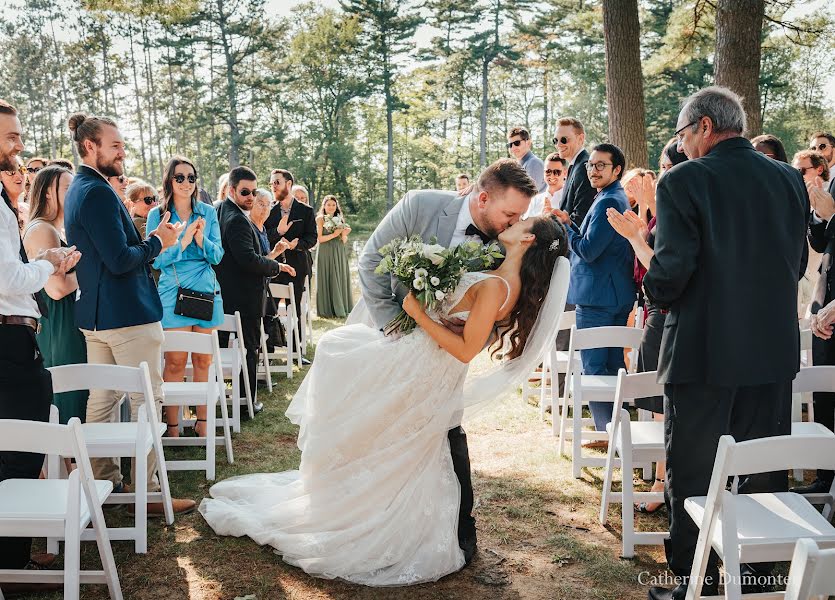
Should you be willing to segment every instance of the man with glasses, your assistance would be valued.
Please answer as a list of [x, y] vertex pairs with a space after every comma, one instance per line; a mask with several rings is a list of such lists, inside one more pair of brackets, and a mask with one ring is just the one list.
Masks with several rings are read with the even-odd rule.
[[[301, 331], [302, 323], [301, 316], [302, 300], [305, 284], [311, 274], [307, 252], [318, 243], [318, 235], [314, 211], [310, 206], [295, 200], [292, 189], [295, 182], [291, 172], [283, 169], [274, 169], [271, 174], [271, 185], [273, 194], [277, 203], [272, 209], [265, 225], [270, 244], [274, 245], [283, 240], [287, 243], [288, 248], [283, 256], [284, 261], [295, 270], [294, 276], [286, 272], [278, 277], [277, 282], [283, 284], [293, 283], [294, 294], [296, 306], [298, 331]], [[302, 365], [311, 364], [306, 357], [302, 355]], [[291, 340], [291, 345], [295, 342]]]
[[523, 218], [535, 217], [540, 215], [545, 211], [550, 213], [553, 208], [559, 208], [565, 183], [567, 176], [567, 161], [559, 156], [559, 153], [555, 152], [550, 154], [546, 157], [544, 174], [547, 186], [546, 190], [536, 195], [531, 201], [530, 207]]
[[[607, 209], [612, 208], [621, 213], [629, 210], [629, 202], [620, 181], [625, 167], [625, 154], [616, 146], [608, 143], [595, 146], [589, 159], [584, 164], [588, 180], [597, 193], [582, 224], [575, 222], [566, 211], [557, 209], [552, 212], [566, 225], [570, 249], [571, 272], [567, 303], [575, 305], [577, 329], [607, 326], [625, 326], [634, 303], [636, 294], [633, 273], [634, 254], [629, 242], [615, 232], [606, 215]], [[619, 348], [581, 350], [583, 373], [587, 375], [615, 375], [625, 366], [623, 350]], [[597, 431], [604, 431], [611, 418], [612, 402], [589, 402]], [[588, 442], [584, 447], [605, 447], [606, 441]]]
[[589, 181], [585, 167], [589, 157], [588, 152], [584, 149], [585, 139], [584, 126], [577, 118], [565, 117], [557, 120], [557, 129], [553, 142], [561, 158], [568, 162], [568, 170], [565, 188], [558, 208], [568, 214], [572, 222], [581, 225], [591, 206], [596, 194]]
[[[268, 280], [283, 271], [295, 276], [294, 268], [275, 260], [284, 249], [279, 243], [268, 253], [263, 252], [258, 234], [248, 217], [255, 201], [255, 194], [258, 188], [256, 174], [249, 167], [240, 166], [229, 172], [227, 197], [218, 208], [218, 218], [224, 255], [220, 263], [214, 267], [220, 287], [225, 311], [230, 314], [239, 311], [241, 315], [243, 343], [247, 351], [246, 358], [250, 388], [253, 393], [256, 413], [263, 409], [263, 404], [255, 399], [256, 389], [257, 359], [260, 348], [261, 321], [265, 313]], [[228, 339], [228, 332], [221, 332], [219, 336], [221, 344], [225, 346]]]
[[[690, 159], [669, 170], [657, 183], [657, 231], [653, 257], [642, 284], [652, 304], [668, 310], [658, 363], [659, 382], [664, 384], [667, 506], [670, 512], [670, 538], [666, 546], [669, 567], [680, 583], [675, 589], [650, 588], [649, 599], [684, 599], [700, 530], [684, 509], [685, 498], [707, 494], [721, 435], [731, 435], [738, 441], [791, 434], [791, 384], [799, 369], [799, 332], [797, 318], [797, 284], [805, 269], [803, 254], [810, 204], [803, 178], [794, 167], [759, 154], [743, 135], [747, 119], [739, 96], [725, 87], [707, 87], [686, 98], [675, 129], [679, 147]], [[786, 472], [748, 476], [739, 484], [740, 493], [788, 490]], [[702, 596], [718, 594], [718, 558], [711, 552]], [[759, 563], [756, 568], [743, 564], [742, 577], [767, 573], [769, 566]], [[743, 593], [763, 591], [762, 587], [743, 585]]]
[[544, 192], [546, 187], [543, 161], [532, 152], [532, 141], [530, 133], [526, 128], [521, 126], [512, 128], [508, 134], [506, 146], [510, 155], [518, 161], [535, 183], [539, 192]]
[[[823, 156], [827, 163], [830, 171], [835, 170], [835, 135], [827, 132], [820, 131], [812, 134], [809, 145], [809, 150], [817, 152]], [[831, 195], [835, 196], [835, 177], [830, 177], [828, 190]]]

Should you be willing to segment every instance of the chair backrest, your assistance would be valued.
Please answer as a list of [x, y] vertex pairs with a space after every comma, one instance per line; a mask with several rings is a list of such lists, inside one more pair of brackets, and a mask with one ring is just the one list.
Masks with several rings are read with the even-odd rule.
[[663, 395], [664, 385], [657, 382], [657, 371], [629, 374], [624, 368], [619, 369], [612, 415], [612, 422], [617, 424], [621, 410], [624, 404], [633, 402], [635, 399], [646, 398]]
[[138, 367], [134, 367], [100, 364], [75, 364], [59, 366], [49, 368], [52, 378], [53, 394], [94, 389], [104, 389], [129, 393], [141, 393], [145, 392], [143, 373], [143, 365], [146, 373], [148, 368], [147, 363], [143, 363]]
[[807, 600], [818, 597], [827, 598], [835, 591], [835, 549], [820, 550], [812, 539], [805, 538], [799, 540], [796, 544], [789, 573], [785, 596], [785, 600]]
[[225, 314], [223, 323], [217, 327], [217, 331], [231, 332], [236, 334], [236, 336], [240, 336], [241, 328], [241, 319], [239, 310], [232, 314]]
[[37, 453], [48, 455], [58, 455], [68, 457], [76, 457], [78, 450], [75, 444], [74, 430], [70, 426], [73, 422], [77, 422], [80, 432], [80, 422], [77, 418], [73, 418], [68, 425], [25, 420], [5, 419], [0, 419], [0, 452], [13, 451]]
[[278, 299], [294, 300], [294, 295], [293, 282], [286, 284], [270, 283], [269, 288], [273, 298]]
[[[212, 334], [201, 333], [182, 331], [165, 331], [165, 337], [162, 348], [162, 352], [183, 352], [205, 354], [214, 354], [214, 349], [212, 345]], [[216, 336], [216, 331], [211, 332]]]
[[571, 344], [574, 350], [584, 350], [602, 348], [639, 348], [643, 335], [643, 331], [634, 327], [618, 326], [611, 326], [577, 329], [575, 325], [572, 329], [572, 335]]
[[558, 328], [559, 331], [568, 330], [576, 325], [576, 311], [564, 311], [561, 316]]
[[792, 384], [792, 393], [824, 392], [835, 393], [835, 366], [810, 366], [800, 368]]

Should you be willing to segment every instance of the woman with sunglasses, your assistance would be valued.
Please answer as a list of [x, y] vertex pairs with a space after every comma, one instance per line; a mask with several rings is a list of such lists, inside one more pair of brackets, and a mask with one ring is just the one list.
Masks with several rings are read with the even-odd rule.
[[23, 202], [24, 198], [23, 196], [26, 177], [26, 169], [21, 164], [16, 160], [18, 167], [10, 171], [0, 171], [0, 183], [11, 201], [13, 207], [18, 213], [18, 218], [19, 226], [22, 230], [28, 220], [28, 205]]
[[150, 210], [158, 204], [158, 197], [154, 188], [148, 183], [142, 180], [137, 180], [127, 188], [126, 193], [128, 209], [134, 224], [139, 232], [142, 238], [146, 238], [146, 229], [147, 221]]
[[122, 174], [122, 175], [108, 177], [107, 181], [117, 194], [127, 209], [129, 207], [126, 192], [129, 185], [129, 181], [126, 175]]
[[[37, 336], [38, 345], [43, 356], [45, 368], [87, 362], [86, 340], [75, 323], [74, 308], [78, 283], [75, 273], [51, 274], [40, 295], [47, 310], [40, 320], [41, 329]], [[33, 179], [30, 191], [30, 220], [23, 234], [24, 249], [30, 258], [47, 249], [67, 246], [64, 230], [64, 200], [73, 177], [69, 171], [59, 166], [48, 166], [39, 170]], [[66, 424], [71, 417], [78, 417], [83, 423], [86, 418], [88, 390], [55, 394], [52, 402], [59, 410], [60, 423]]]
[[[194, 164], [184, 157], [175, 156], [168, 163], [165, 170], [161, 205], [152, 209], [148, 216], [147, 230], [154, 231], [165, 212], [170, 213], [170, 223], [180, 222], [185, 225], [177, 244], [161, 252], [154, 262], [154, 267], [161, 270], [158, 289], [163, 309], [162, 327], [166, 330], [190, 331], [207, 334], [222, 323], [224, 318], [223, 305], [219, 286], [213, 269], [221, 260], [224, 254], [216, 212], [212, 206], [197, 201], [197, 173]], [[213, 294], [213, 311], [210, 319], [204, 320], [185, 315], [189, 310], [175, 311], [179, 287], [194, 292]], [[181, 352], [166, 352], [163, 380], [167, 382], [183, 381], [188, 355]], [[208, 372], [212, 359], [211, 355], [192, 354], [192, 361], [195, 383], [208, 381]], [[168, 427], [167, 435], [174, 438], [179, 435], [179, 407], [165, 407], [165, 417]], [[198, 437], [206, 436], [206, 407], [198, 407], [194, 431]]]

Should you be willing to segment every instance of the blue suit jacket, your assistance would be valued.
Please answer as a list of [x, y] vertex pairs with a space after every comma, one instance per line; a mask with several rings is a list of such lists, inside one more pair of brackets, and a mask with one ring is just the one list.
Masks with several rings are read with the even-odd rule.
[[76, 246], [83, 255], [76, 269], [81, 294], [75, 304], [76, 326], [90, 330], [105, 330], [145, 324], [160, 321], [162, 317], [162, 306], [148, 265], [160, 253], [161, 243], [155, 236], [143, 242], [122, 202], [108, 183], [94, 170], [82, 165], [68, 190], [65, 201], [65, 225], [68, 244]]
[[615, 231], [607, 220], [606, 210], [611, 207], [622, 213], [629, 209], [628, 200], [620, 182], [616, 181], [598, 193], [580, 227], [572, 223], [567, 230], [571, 252], [570, 258], [571, 268], [570, 283], [567, 302], [575, 305], [615, 308], [633, 304], [635, 296], [635, 284], [633, 278], [633, 267], [634, 255], [629, 242]]

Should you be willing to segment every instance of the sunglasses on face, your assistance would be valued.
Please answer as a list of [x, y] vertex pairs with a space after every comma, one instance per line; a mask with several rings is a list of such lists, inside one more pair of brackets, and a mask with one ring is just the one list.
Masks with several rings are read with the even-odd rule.
[[548, 175], [561, 176], [563, 172], [562, 170], [558, 169], [546, 169], [545, 171], [545, 175], [548, 176]]
[[36, 174], [44, 167], [26, 167], [26, 171], [30, 174]]
[[520, 140], [515, 140], [507, 143], [506, 146], [508, 149], [514, 146], [518, 147], [519, 146], [520, 146], [523, 140], [519, 139]]
[[559, 144], [563, 145], [568, 144], [569, 140], [566, 136], [563, 136], [558, 138], [556, 137], [553, 138], [552, 141], [555, 146]]
[[180, 174], [176, 174], [173, 178], [178, 184], [182, 184], [187, 178], [190, 184], [195, 183], [197, 179], [195, 175], [191, 174], [187, 176]]
[[252, 195], [254, 196], [256, 192], [256, 189], [254, 189], [242, 188], [238, 193], [243, 197], [248, 197], [246, 196]]
[[816, 145], [811, 145], [809, 149], [809, 150], [814, 151], [822, 151], [826, 149], [828, 147], [832, 147], [827, 143], [822, 143], [815, 146]]
[[146, 205], [150, 206], [156, 203], [158, 200], [156, 196], [147, 196], [143, 198], [140, 200], [146, 204]]
[[28, 172], [24, 166], [19, 166], [17, 169], [9, 171], [3, 171], [3, 173], [10, 177], [16, 175], [14, 174], [18, 173], [22, 175], [24, 175]]
[[805, 176], [806, 172], [809, 170], [813, 169], [815, 167], [798, 167], [798, 171], [800, 172], [802, 176]]

